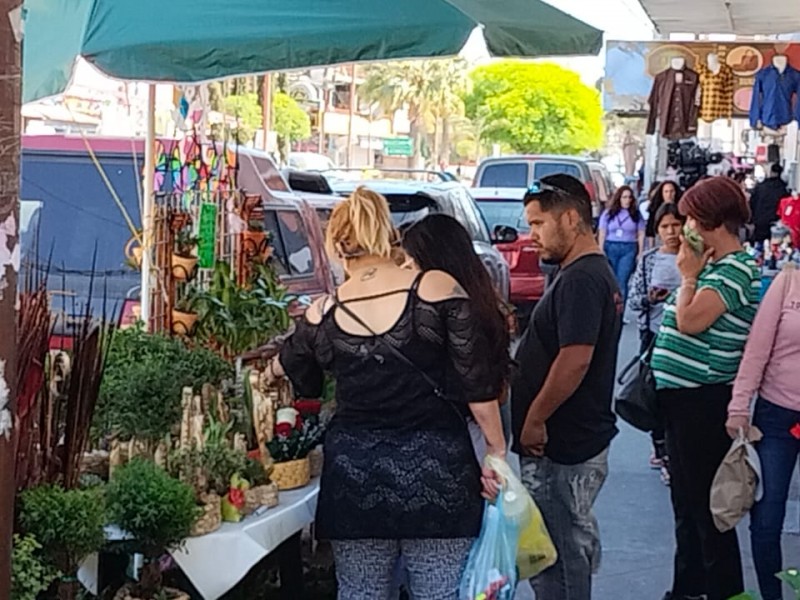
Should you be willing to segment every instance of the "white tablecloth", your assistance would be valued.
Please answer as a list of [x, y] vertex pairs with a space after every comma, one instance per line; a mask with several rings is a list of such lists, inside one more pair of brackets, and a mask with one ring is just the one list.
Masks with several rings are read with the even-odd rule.
[[[171, 553], [174, 559], [205, 600], [215, 600], [232, 588], [260, 561], [275, 550], [279, 545], [314, 521], [320, 480], [314, 479], [308, 487], [279, 493], [279, 505], [260, 514], [254, 514], [237, 523], [225, 523], [216, 531], [206, 535], [187, 539], [183, 547]], [[90, 590], [96, 586], [97, 557], [90, 557], [83, 565], [79, 577]]]

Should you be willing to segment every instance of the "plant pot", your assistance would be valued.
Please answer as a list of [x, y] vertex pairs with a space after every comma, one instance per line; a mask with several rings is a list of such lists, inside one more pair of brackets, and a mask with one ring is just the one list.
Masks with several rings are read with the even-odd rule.
[[[162, 597], [166, 600], [191, 600], [189, 594], [179, 590], [165, 587], [161, 589]], [[131, 585], [125, 585], [114, 595], [114, 600], [144, 600], [133, 594]]]
[[194, 537], [205, 535], [214, 531], [220, 527], [222, 522], [221, 507], [221, 499], [217, 494], [211, 493], [201, 497], [203, 513], [194, 525], [190, 535]]
[[188, 336], [193, 335], [198, 317], [197, 313], [184, 312], [173, 308], [172, 315], [172, 333], [177, 335]]
[[249, 258], [259, 257], [266, 258], [269, 248], [267, 235], [265, 232], [253, 231], [246, 231], [241, 234], [242, 251], [245, 256]]
[[183, 256], [173, 253], [171, 257], [171, 270], [173, 278], [180, 281], [188, 281], [194, 278], [197, 268], [198, 258], [193, 256]]
[[294, 489], [302, 487], [306, 485], [310, 482], [310, 463], [308, 458], [307, 458], [274, 464], [271, 478], [281, 491]]
[[310, 465], [310, 476], [313, 478], [320, 477], [323, 470], [324, 458], [322, 446], [319, 446], [311, 451], [308, 456]]
[[274, 482], [268, 484], [254, 487], [245, 491], [245, 506], [243, 510], [244, 514], [251, 514], [260, 507], [263, 506], [270, 508], [277, 506], [279, 502], [278, 492], [279, 488]]

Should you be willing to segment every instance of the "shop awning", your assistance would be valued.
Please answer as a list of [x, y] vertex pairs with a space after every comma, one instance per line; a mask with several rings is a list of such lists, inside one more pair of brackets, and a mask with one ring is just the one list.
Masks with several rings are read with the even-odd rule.
[[81, 56], [108, 75], [123, 79], [170, 82], [195, 82], [239, 75], [360, 61], [457, 55], [475, 28], [482, 27], [489, 51], [496, 56], [543, 56], [597, 54], [602, 46], [602, 32], [538, 0], [169, 0], [26, 0], [23, 60], [23, 95], [25, 102], [64, 91], [77, 57]]
[[795, 3], [784, 0], [640, 0], [643, 7], [660, 33], [666, 35], [673, 33], [763, 35], [791, 33], [800, 31], [800, 10]]

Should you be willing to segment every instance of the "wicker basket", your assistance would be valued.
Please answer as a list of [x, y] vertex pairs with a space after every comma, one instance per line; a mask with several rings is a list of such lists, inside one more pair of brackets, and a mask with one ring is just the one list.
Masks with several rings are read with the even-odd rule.
[[278, 493], [278, 487], [274, 482], [269, 484], [258, 486], [245, 491], [245, 499], [244, 514], [250, 514], [262, 506], [269, 508], [277, 506], [279, 502]]
[[222, 522], [221, 507], [221, 498], [216, 494], [207, 494], [202, 497], [203, 505], [203, 515], [195, 522], [190, 535], [194, 537], [205, 535], [214, 531], [220, 527]]
[[279, 463], [274, 464], [271, 476], [272, 481], [277, 484], [279, 490], [289, 490], [299, 488], [307, 485], [310, 481], [310, 463], [308, 458]]
[[[162, 597], [168, 600], [190, 600], [189, 594], [179, 590], [166, 587], [162, 589], [163, 595]], [[132, 596], [131, 585], [127, 584], [119, 589], [115, 595], [113, 600], [141, 600], [133, 595]]]
[[323, 448], [320, 446], [311, 451], [308, 456], [310, 464], [310, 476], [313, 478], [320, 477], [322, 473], [324, 461]]

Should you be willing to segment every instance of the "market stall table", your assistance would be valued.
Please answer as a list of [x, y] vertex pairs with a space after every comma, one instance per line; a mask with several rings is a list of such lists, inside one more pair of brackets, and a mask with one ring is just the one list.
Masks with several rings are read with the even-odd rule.
[[[308, 486], [295, 490], [280, 493], [280, 502], [278, 506], [250, 516], [237, 523], [223, 523], [219, 529], [203, 536], [188, 538], [183, 547], [171, 552], [173, 559], [205, 600], [215, 600], [235, 586], [259, 562], [314, 521], [320, 480], [315, 478]], [[89, 590], [96, 593], [97, 583], [98, 560], [95, 556], [89, 558], [82, 567], [79, 578]], [[115, 535], [109, 535], [109, 539], [122, 539], [118, 530]]]

